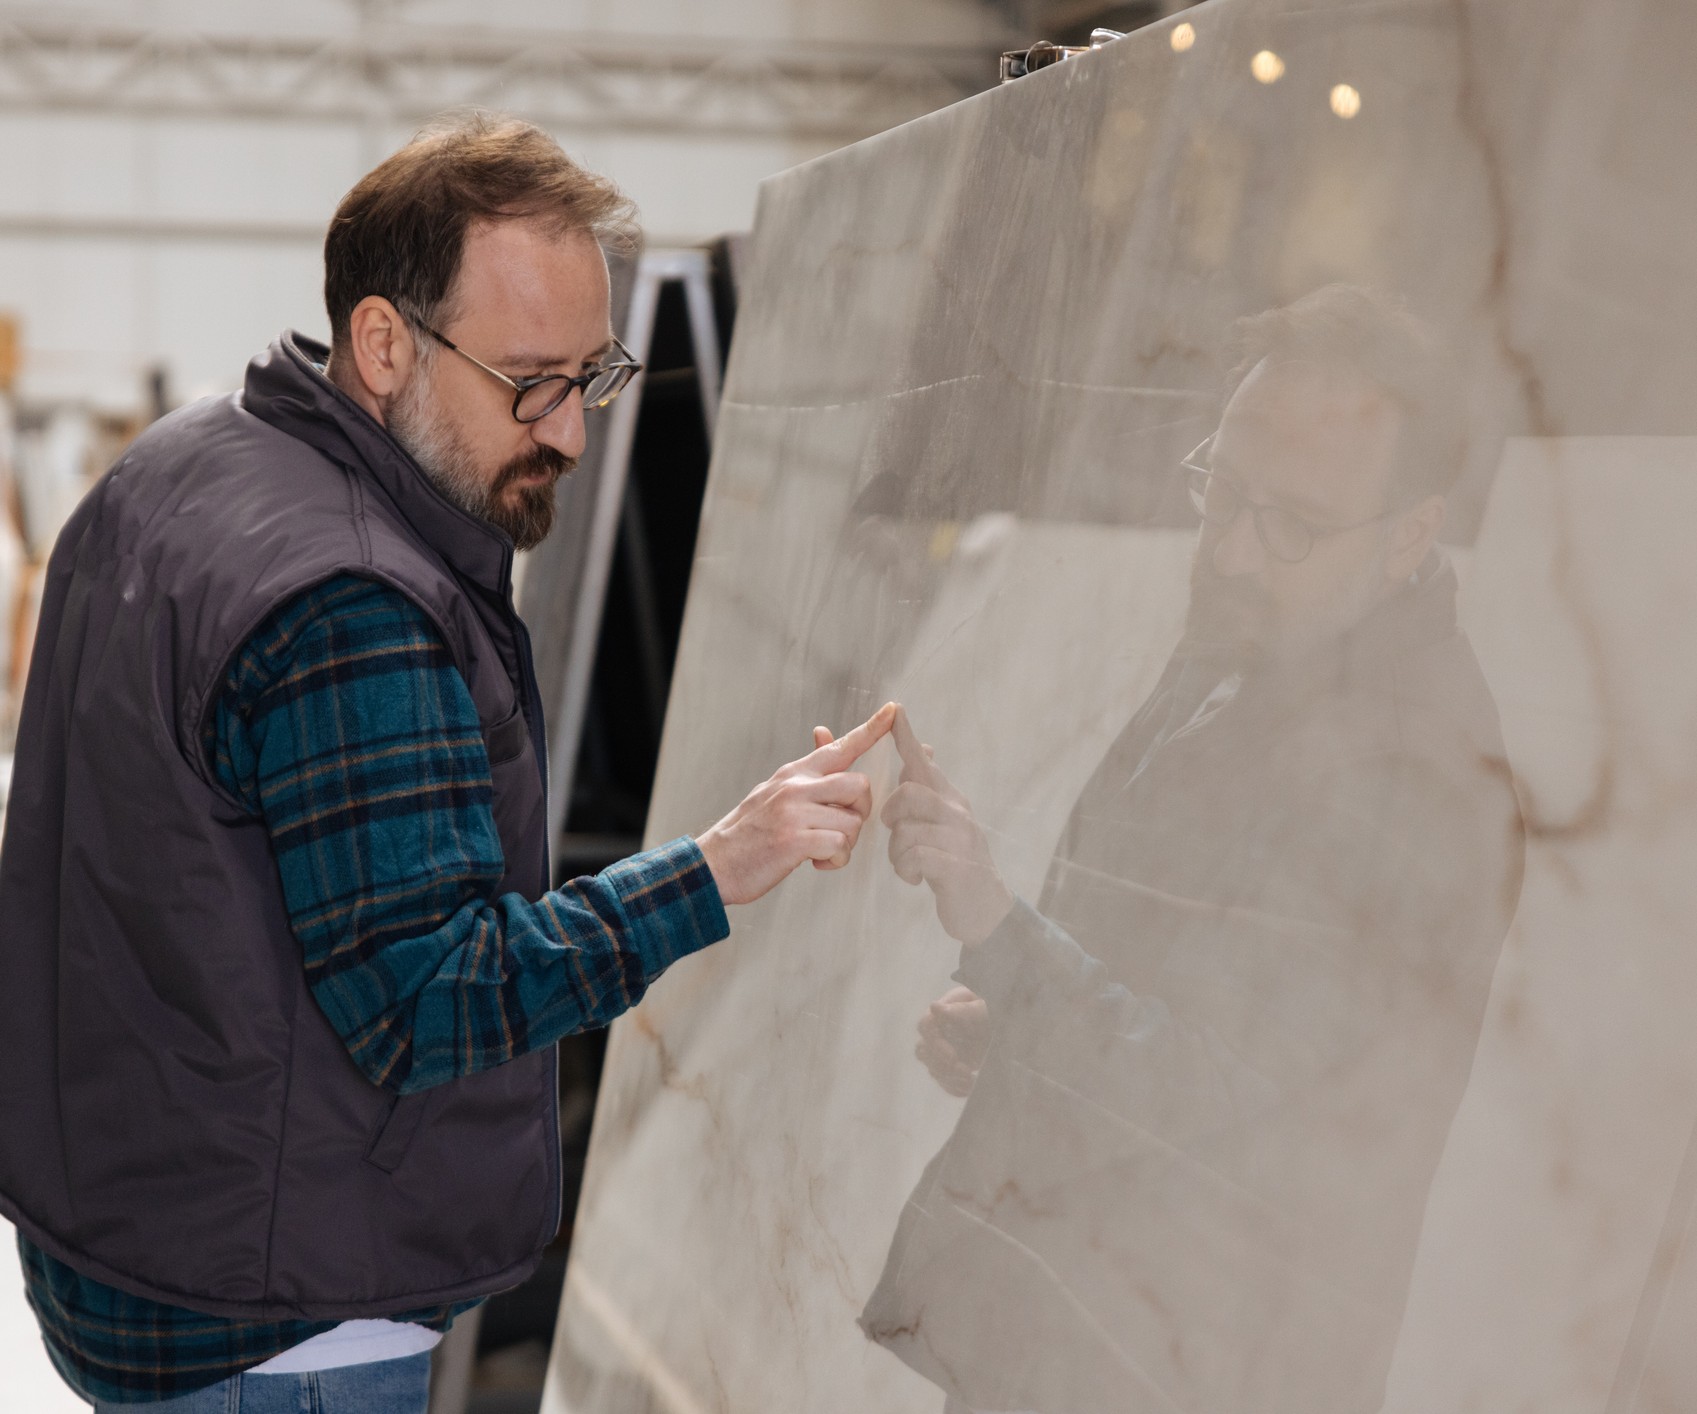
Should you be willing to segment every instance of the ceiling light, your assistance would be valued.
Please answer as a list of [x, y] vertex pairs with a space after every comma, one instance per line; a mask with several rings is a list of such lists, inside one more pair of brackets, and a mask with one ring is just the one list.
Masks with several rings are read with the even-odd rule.
[[1349, 84], [1340, 84], [1331, 89], [1330, 104], [1333, 112], [1342, 119], [1352, 119], [1360, 112], [1362, 101], [1359, 91]]

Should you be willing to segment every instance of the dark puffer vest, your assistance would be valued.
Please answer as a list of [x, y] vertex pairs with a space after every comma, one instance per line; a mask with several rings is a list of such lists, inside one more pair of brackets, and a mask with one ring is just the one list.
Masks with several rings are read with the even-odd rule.
[[39, 1246], [97, 1280], [157, 1300], [228, 1317], [336, 1319], [384, 1315], [501, 1290], [526, 1278], [558, 1224], [559, 1186], [553, 1049], [399, 1100], [364, 1077], [309, 993], [265, 827], [220, 790], [202, 747], [203, 731], [231, 658], [272, 612], [309, 587], [346, 572], [392, 584], [438, 627], [475, 699], [492, 767], [494, 813], [508, 869], [499, 889], [538, 898], [547, 885], [542, 727], [527, 636], [511, 605], [511, 542], [442, 498], [380, 426], [318, 372], [324, 348], [289, 334], [251, 364], [242, 394], [193, 404], [150, 428], [81, 504], [54, 548], [25, 700], [0, 867], [0, 1208]]

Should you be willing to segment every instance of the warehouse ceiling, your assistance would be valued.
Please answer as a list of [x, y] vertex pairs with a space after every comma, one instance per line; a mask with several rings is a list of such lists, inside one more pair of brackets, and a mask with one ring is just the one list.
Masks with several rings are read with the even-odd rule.
[[175, 32], [137, 24], [68, 22], [43, 11], [0, 17], [0, 111], [73, 111], [141, 115], [418, 122], [448, 106], [483, 105], [517, 110], [547, 125], [597, 124], [627, 132], [768, 135], [848, 143], [968, 96], [993, 82], [994, 66], [982, 47], [885, 47], [736, 40], [415, 28], [392, 22], [408, 0], [348, 0], [364, 21], [354, 32], [328, 38]]

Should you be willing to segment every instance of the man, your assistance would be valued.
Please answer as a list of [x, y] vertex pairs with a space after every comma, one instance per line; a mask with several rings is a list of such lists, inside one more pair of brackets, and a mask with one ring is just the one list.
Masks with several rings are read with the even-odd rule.
[[602, 242], [630, 234], [629, 204], [528, 124], [477, 117], [428, 131], [357, 184], [334, 217], [325, 249], [330, 349], [289, 333], [251, 364], [242, 393], [190, 406], [152, 427], [83, 503], [55, 547], [23, 714], [0, 875], [7, 985], [0, 997], [0, 1208], [19, 1225], [30, 1298], [58, 1369], [99, 1407], [150, 1402], [165, 1410], [419, 1411], [425, 1407], [429, 1349], [458, 1312], [527, 1276], [560, 1222], [553, 1042], [631, 1007], [668, 964], [727, 935], [724, 907], [757, 899], [806, 859], [825, 869], [845, 864], [871, 806], [867, 781], [846, 768], [888, 728], [891, 710], [778, 772], [713, 827], [549, 892], [540, 712], [525, 630], [511, 607], [512, 555], [548, 532], [556, 484], [584, 449], [584, 421], [638, 371], [612, 334]]
[[1368, 1414], [1380, 1408], [1432, 1174], [1466, 1081], [1499, 946], [1518, 895], [1523, 839], [1492, 700], [1455, 615], [1456, 576], [1434, 544], [1462, 455], [1440, 353], [1408, 313], [1361, 290], [1335, 286], [1252, 320], [1218, 431], [1186, 464], [1201, 522], [1186, 632], [1158, 685], [1107, 754], [1073, 811], [1035, 909], [1008, 891], [968, 806], [897, 716], [904, 779], [883, 808], [896, 872], [931, 888], [941, 924], [962, 946], [958, 986], [922, 1019], [919, 1054], [943, 1086], [970, 1098], [905, 1211], [882, 1279], [862, 1318], [867, 1332], [950, 1393], [950, 1409]]

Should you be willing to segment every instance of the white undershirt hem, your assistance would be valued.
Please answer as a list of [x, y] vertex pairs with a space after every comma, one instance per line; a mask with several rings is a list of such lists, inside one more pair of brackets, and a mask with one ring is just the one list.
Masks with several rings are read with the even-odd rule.
[[337, 1326], [296, 1345], [244, 1373], [263, 1375], [305, 1373], [403, 1358], [430, 1351], [441, 1341], [441, 1333], [418, 1324], [380, 1319], [347, 1320]]

